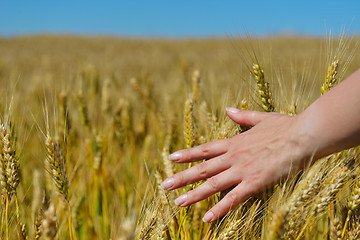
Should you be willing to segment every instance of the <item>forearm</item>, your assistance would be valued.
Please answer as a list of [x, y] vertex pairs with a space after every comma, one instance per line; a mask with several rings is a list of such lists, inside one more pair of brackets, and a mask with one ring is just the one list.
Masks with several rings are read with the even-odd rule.
[[314, 158], [319, 158], [329, 154], [360, 145], [360, 69], [359, 69], [341, 83], [325, 94], [317, 100], [302, 113], [298, 117], [302, 127], [301, 131], [308, 137], [303, 138], [306, 139], [310, 153], [308, 154], [315, 154]]

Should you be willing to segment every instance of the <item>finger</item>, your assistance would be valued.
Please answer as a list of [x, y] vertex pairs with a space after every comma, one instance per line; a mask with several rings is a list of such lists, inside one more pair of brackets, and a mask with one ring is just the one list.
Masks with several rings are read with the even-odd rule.
[[224, 140], [219, 140], [211, 142], [206, 143], [193, 148], [176, 151], [169, 156], [169, 159], [175, 162], [180, 163], [192, 162], [215, 157], [222, 154], [226, 153], [228, 148], [228, 139], [222, 139]]
[[245, 182], [242, 182], [236, 187], [227, 194], [225, 196], [222, 200], [213, 207], [204, 215], [203, 220], [205, 222], [212, 222], [216, 220], [224, 215], [229, 211], [239, 204], [239, 203], [244, 201], [250, 197], [258, 192], [255, 188], [251, 187], [251, 185]]
[[274, 113], [262, 112], [245, 110], [241, 111], [239, 109], [233, 108], [227, 108], [226, 110], [229, 117], [235, 122], [241, 125], [250, 126], [254, 126], [268, 117], [273, 115], [277, 113]]
[[194, 183], [199, 181], [213, 176], [229, 168], [230, 168], [230, 164], [226, 160], [226, 155], [222, 155], [207, 161], [198, 164], [188, 169], [181, 172], [177, 173], [171, 177], [167, 178], [161, 185], [165, 190], [172, 190], [189, 184]]
[[230, 171], [224, 171], [208, 179], [207, 181], [196, 188], [184, 194], [176, 199], [175, 202], [176, 205], [184, 207], [194, 203], [202, 200], [216, 193], [224, 190], [239, 183], [239, 182], [238, 178], [233, 175]]

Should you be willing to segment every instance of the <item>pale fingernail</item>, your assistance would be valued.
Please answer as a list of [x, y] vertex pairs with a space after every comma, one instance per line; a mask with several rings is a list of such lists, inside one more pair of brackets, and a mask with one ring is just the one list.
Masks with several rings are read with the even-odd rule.
[[161, 187], [166, 190], [170, 188], [174, 185], [174, 180], [173, 178], [169, 178], [167, 179], [163, 182], [161, 183]]
[[236, 113], [240, 112], [240, 110], [236, 108], [231, 107], [227, 107], [226, 110], [227, 112]]
[[204, 221], [202, 222], [211, 222], [214, 217], [214, 214], [211, 212], [207, 212], [204, 216], [202, 220]]
[[176, 153], [171, 153], [173, 154], [169, 155], [169, 160], [173, 161], [177, 161], [181, 159], [182, 155], [180, 152], [174, 152]]
[[181, 196], [176, 199], [175, 200], [175, 204], [179, 206], [180, 206], [184, 203], [186, 202], [187, 198], [187, 194], [185, 194]]

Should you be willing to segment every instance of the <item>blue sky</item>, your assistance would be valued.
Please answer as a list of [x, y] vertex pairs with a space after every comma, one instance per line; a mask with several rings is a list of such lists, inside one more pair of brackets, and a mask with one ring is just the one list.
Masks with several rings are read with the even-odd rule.
[[1, 0], [0, 5], [0, 36], [7, 37], [30, 34], [46, 34], [109, 35], [139, 37], [198, 37], [221, 36], [234, 36], [244, 33], [244, 28], [249, 34], [262, 35], [291, 34], [314, 35], [325, 35], [329, 30], [338, 35], [343, 26], [351, 33], [360, 34], [360, 0], [346, 1], [318, 1], [314, 0], [294, 1], [245, 1], [225, 0], [221, 1], [209, 0], [185, 0], [181, 1], [161, 0], [141, 0], [95, 1], [91, 0], [85, 1], [81, 0], [75, 1], [64, 0], [60, 1], [39, 0], [33, 1], [9, 1]]

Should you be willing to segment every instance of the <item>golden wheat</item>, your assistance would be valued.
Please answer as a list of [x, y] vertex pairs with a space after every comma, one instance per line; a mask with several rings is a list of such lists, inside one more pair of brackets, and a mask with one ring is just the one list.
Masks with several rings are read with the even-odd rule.
[[[323, 40], [300, 38], [248, 39], [234, 40], [245, 64], [229, 48], [231, 41], [225, 39], [199, 40], [136, 40], [95, 38], [53, 37], [44, 36], [7, 39], [0, 39], [0, 84], [0, 115], [2, 125], [0, 148], [0, 176], [2, 199], [1, 204], [0, 239], [42, 239], [46, 237], [58, 239], [171, 239], [176, 240], [195, 239], [326, 239], [331, 236], [339, 237], [339, 228], [343, 239], [359, 239], [357, 177], [353, 176], [360, 163], [358, 147], [321, 159], [298, 175], [254, 196], [214, 223], [203, 223], [201, 218], [224, 194], [219, 193], [189, 207], [183, 208], [176, 207], [172, 199], [198, 186], [204, 181], [170, 192], [165, 192], [158, 185], [163, 179], [188, 167], [188, 164], [175, 164], [167, 160], [168, 155], [177, 150], [224, 138], [229, 138], [250, 128], [238, 126], [227, 119], [225, 106], [235, 106], [242, 110], [275, 111], [291, 115], [299, 114], [312, 102], [359, 66], [359, 58], [349, 59], [353, 55], [358, 55], [356, 44], [346, 39], [332, 39], [330, 44], [337, 49], [323, 57], [319, 50]], [[41, 194], [45, 191], [53, 207], [41, 206]], [[17, 193], [6, 201], [7, 191], [14, 192], [14, 186]], [[324, 74], [326, 79], [322, 88], [318, 83]], [[260, 49], [248, 47], [259, 42]], [[44, 160], [48, 178], [44, 178]], [[324, 65], [329, 68], [322, 71]]]

